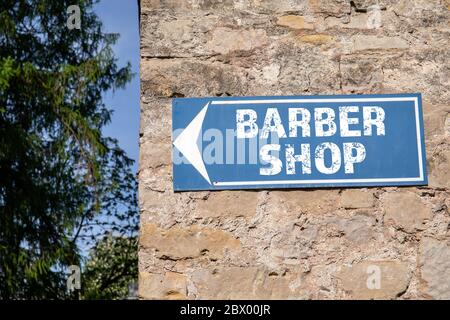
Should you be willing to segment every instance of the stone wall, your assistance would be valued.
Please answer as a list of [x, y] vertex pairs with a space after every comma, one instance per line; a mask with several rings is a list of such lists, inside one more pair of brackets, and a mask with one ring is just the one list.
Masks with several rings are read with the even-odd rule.
[[[139, 189], [141, 219], [139, 296], [144, 299], [341, 299], [364, 298], [411, 299], [450, 298], [450, 9], [450, 0], [384, 0], [248, 0], [141, 0], [141, 119]], [[406, 187], [272, 191], [173, 192], [171, 170], [171, 101], [172, 97], [217, 96], [399, 93], [420, 91], [423, 95], [427, 164], [430, 182], [428, 187]], [[378, 3], [379, 11], [371, 6]]]

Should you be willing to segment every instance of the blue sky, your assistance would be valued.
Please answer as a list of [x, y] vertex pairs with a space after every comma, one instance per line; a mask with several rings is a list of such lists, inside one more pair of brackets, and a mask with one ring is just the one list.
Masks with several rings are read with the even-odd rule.
[[135, 173], [137, 172], [137, 163], [139, 152], [138, 142], [139, 138], [139, 121], [140, 99], [139, 74], [140, 48], [139, 33], [138, 8], [136, 0], [101, 0], [99, 4], [94, 8], [104, 26], [104, 31], [110, 33], [119, 33], [120, 37], [114, 49], [120, 67], [125, 66], [128, 61], [132, 66], [132, 71], [135, 75], [131, 82], [127, 85], [125, 89], [121, 89], [114, 92], [109, 92], [104, 96], [104, 101], [109, 108], [114, 110], [111, 124], [104, 128], [104, 134], [118, 139], [121, 147], [127, 152], [128, 156], [136, 161], [133, 168]]

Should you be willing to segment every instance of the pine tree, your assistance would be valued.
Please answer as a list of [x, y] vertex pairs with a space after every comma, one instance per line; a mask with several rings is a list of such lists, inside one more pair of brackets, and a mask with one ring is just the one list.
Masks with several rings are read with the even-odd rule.
[[69, 0], [1, 0], [0, 5], [0, 298], [68, 298], [66, 287], [67, 267], [71, 265], [82, 265], [82, 251], [92, 247], [105, 234], [120, 238], [124, 236], [135, 237], [137, 227], [136, 182], [131, 170], [132, 161], [118, 145], [117, 141], [102, 134], [102, 129], [111, 119], [111, 110], [102, 102], [102, 94], [109, 90], [123, 87], [131, 78], [130, 65], [120, 68], [111, 47], [118, 39], [118, 35], [104, 34], [100, 20], [93, 11], [94, 0], [79, 0], [81, 29], [69, 29], [66, 24], [71, 15], [66, 9], [77, 1]]

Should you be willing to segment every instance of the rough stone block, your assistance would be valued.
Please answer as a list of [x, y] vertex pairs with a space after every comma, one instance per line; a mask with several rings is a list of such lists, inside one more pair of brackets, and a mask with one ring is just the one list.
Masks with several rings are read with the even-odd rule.
[[440, 241], [436, 239], [425, 237], [420, 241], [419, 256], [418, 261], [424, 288], [425, 294], [434, 299], [443, 299], [447, 300], [450, 299], [450, 245], [448, 241]]
[[342, 283], [343, 288], [351, 299], [361, 299], [365, 300], [372, 299], [395, 299], [407, 290], [411, 275], [408, 264], [401, 261], [365, 261], [349, 266], [343, 266], [337, 277]]
[[238, 30], [238, 31], [228, 28], [216, 28], [212, 33], [212, 38], [208, 44], [208, 47], [215, 53], [224, 54], [228, 54], [232, 52], [239, 51], [251, 51], [257, 48], [260, 48], [267, 44], [268, 40], [265, 30], [259, 29], [249, 30], [251, 31], [243, 30]]
[[374, 199], [373, 191], [367, 190], [366, 191], [358, 189], [347, 189], [342, 192], [341, 197], [341, 206], [345, 208], [351, 209], [364, 208], [370, 208], [374, 206], [374, 202], [375, 198]]
[[187, 298], [187, 279], [185, 275], [172, 272], [167, 272], [164, 274], [156, 274], [145, 272], [140, 272], [139, 277], [140, 282], [139, 289], [139, 296], [144, 299], [157, 299], [178, 300]]
[[409, 49], [409, 44], [405, 40], [399, 37], [392, 37], [369, 35], [357, 35], [353, 37], [353, 51], [358, 52], [356, 51], [373, 50], [381, 50], [402, 49]]
[[432, 218], [432, 214], [431, 210], [420, 198], [417, 194], [407, 191], [398, 191], [384, 194], [382, 198], [382, 202], [386, 213], [384, 219], [386, 223], [391, 223], [407, 232], [411, 233], [415, 231], [424, 229], [424, 224]]
[[302, 29], [313, 29], [314, 27], [313, 23], [310, 22], [305, 19], [306, 18], [302, 16], [292, 15], [285, 15], [287, 16], [282, 16], [277, 19], [277, 24], [280, 26], [287, 27], [293, 29], [301, 30]]
[[252, 191], [220, 191], [218, 192], [211, 192], [205, 200], [200, 200], [197, 207], [196, 214], [201, 217], [222, 217], [226, 218], [233, 217], [250, 217], [255, 214], [258, 202], [258, 192]]
[[440, 150], [433, 154], [430, 161], [429, 172], [430, 170], [429, 177], [429, 183], [431, 187], [449, 189], [450, 187], [450, 145], [443, 145]]
[[274, 202], [274, 208], [279, 210], [284, 207], [289, 212], [294, 214], [305, 213], [325, 214], [338, 208], [338, 190], [293, 190], [291, 191], [276, 191], [270, 192], [270, 201]]
[[153, 224], [146, 224], [141, 227], [140, 245], [146, 249], [156, 249], [156, 255], [161, 258], [174, 260], [185, 259], [191, 259], [206, 255], [210, 258], [215, 260], [221, 258], [226, 250], [239, 250], [241, 246], [239, 240], [235, 238], [230, 234], [224, 231], [207, 228], [203, 228], [198, 226], [192, 226], [183, 228], [179, 227], [175, 227], [168, 229], [162, 229]]
[[297, 299], [302, 296], [301, 289], [301, 276], [294, 274], [290, 274], [283, 276], [271, 276], [268, 271], [261, 267], [218, 267], [220, 268], [200, 269], [195, 271], [192, 277], [193, 284], [197, 291], [197, 295], [207, 299], [234, 299], [238, 300], [269, 299]]

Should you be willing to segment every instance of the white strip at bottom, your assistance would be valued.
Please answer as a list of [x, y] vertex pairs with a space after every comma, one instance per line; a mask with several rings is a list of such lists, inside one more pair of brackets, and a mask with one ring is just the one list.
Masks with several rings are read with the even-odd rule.
[[394, 178], [372, 179], [336, 179], [314, 180], [284, 180], [262, 181], [245, 181], [213, 182], [213, 185], [218, 186], [232, 186], [255, 185], [267, 185], [274, 184], [272, 185], [293, 184], [315, 184], [338, 183], [360, 183], [383, 182], [407, 182], [422, 181], [423, 179], [419, 177], [415, 177], [413, 178]]

